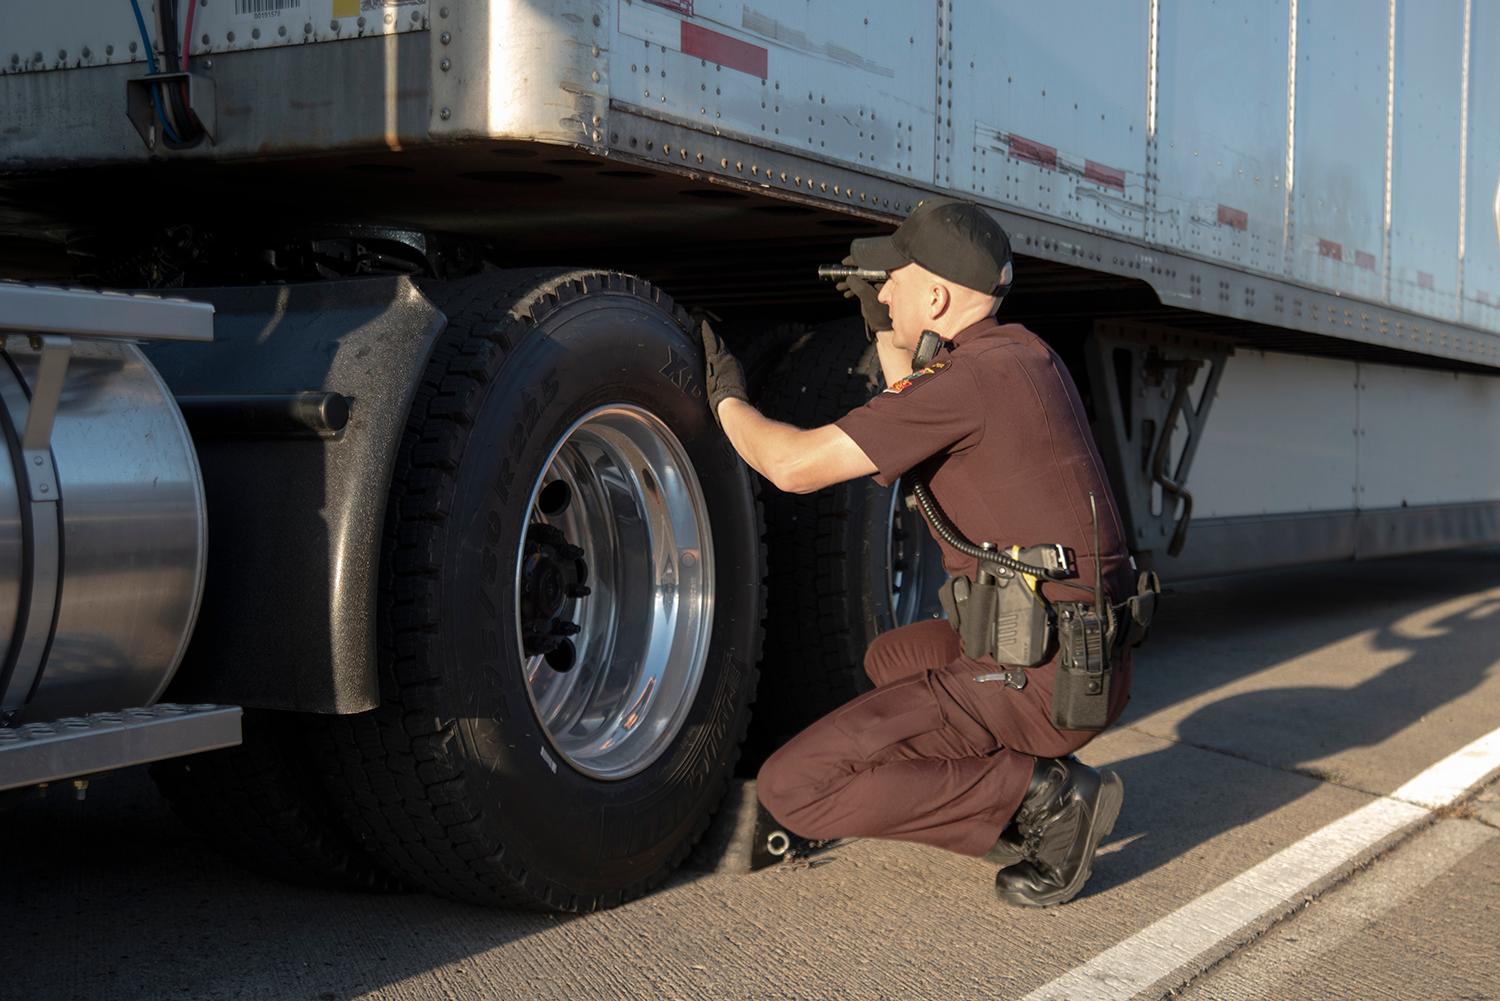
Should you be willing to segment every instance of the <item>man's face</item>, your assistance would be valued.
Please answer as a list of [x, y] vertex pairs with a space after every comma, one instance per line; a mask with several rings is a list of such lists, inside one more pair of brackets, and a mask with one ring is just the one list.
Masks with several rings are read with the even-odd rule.
[[893, 342], [896, 346], [914, 350], [922, 332], [926, 328], [931, 317], [932, 286], [924, 269], [915, 264], [907, 264], [890, 272], [888, 280], [881, 286], [878, 297], [879, 301], [887, 306], [891, 316], [894, 335]]

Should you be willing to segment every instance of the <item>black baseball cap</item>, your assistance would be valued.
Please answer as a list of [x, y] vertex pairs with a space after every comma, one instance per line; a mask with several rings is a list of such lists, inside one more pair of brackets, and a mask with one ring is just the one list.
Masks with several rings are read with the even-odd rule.
[[851, 255], [859, 268], [891, 271], [913, 262], [949, 281], [989, 295], [1003, 296], [1011, 285], [1013, 269], [1009, 239], [1003, 228], [976, 203], [936, 196], [922, 201], [890, 236], [855, 239], [851, 245]]

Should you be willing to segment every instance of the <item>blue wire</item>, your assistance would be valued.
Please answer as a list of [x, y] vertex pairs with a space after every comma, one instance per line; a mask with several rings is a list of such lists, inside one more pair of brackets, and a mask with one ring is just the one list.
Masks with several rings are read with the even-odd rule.
[[[154, 56], [154, 49], [147, 30], [138, 0], [130, 0], [147, 57], [149, 70], [152, 75], [157, 74], [157, 66]], [[168, 139], [175, 143], [182, 141], [165, 117], [160, 101], [160, 83], [153, 83], [150, 91], [155, 113]]]

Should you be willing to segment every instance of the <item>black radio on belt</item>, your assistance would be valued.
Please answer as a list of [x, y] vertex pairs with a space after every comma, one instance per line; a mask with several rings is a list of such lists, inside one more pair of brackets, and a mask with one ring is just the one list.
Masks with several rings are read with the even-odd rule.
[[[1049, 601], [1039, 590], [1040, 582], [1049, 581], [1086, 589], [1070, 579], [1077, 574], [1061, 544], [1014, 548], [1007, 555], [989, 541], [976, 548], [946, 519], [923, 479], [914, 478], [913, 493], [924, 515], [945, 542], [979, 560], [977, 578], [951, 577], [939, 593], [949, 622], [959, 635], [964, 654], [975, 659], [988, 655], [1001, 665], [1027, 669], [1048, 662], [1055, 649], [1058, 665], [1051, 706], [1052, 722], [1061, 729], [1101, 729], [1106, 725], [1110, 701], [1112, 661], [1116, 652], [1144, 641], [1161, 583], [1154, 573], [1141, 573], [1136, 595], [1117, 606], [1108, 601], [1103, 587], [1097, 507], [1090, 493], [1097, 570], [1092, 601]], [[1001, 680], [1016, 688], [1025, 687], [1025, 671], [1002, 671], [983, 679]]]

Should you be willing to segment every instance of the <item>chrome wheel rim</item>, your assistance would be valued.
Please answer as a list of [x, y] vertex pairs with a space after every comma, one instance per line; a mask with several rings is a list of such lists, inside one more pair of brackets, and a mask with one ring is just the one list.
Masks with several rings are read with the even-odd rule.
[[[552, 749], [574, 769], [597, 779], [619, 780], [641, 772], [659, 758], [680, 732], [703, 676], [712, 624], [715, 572], [710, 524], [701, 484], [682, 444], [661, 420], [639, 407], [621, 404], [597, 408], [574, 423], [552, 451], [530, 493], [527, 541], [515, 562], [517, 639], [530, 702]], [[561, 597], [545, 605], [547, 613], [556, 609], [548, 643], [567, 640], [573, 651], [572, 666], [560, 671], [555, 664], [569, 659], [556, 651], [538, 653], [537, 603], [538, 564], [549, 558], [578, 579], [557, 539], [566, 539], [566, 555], [586, 566], [585, 595]]]

